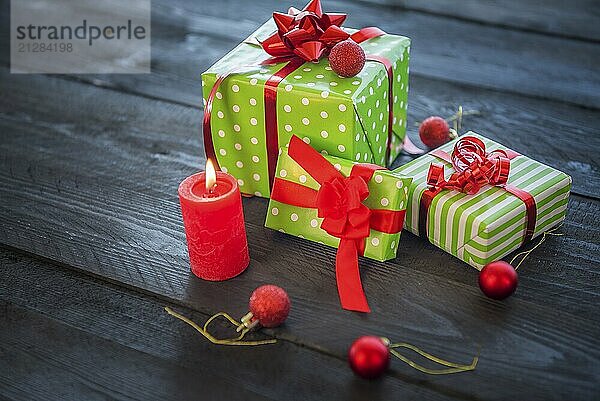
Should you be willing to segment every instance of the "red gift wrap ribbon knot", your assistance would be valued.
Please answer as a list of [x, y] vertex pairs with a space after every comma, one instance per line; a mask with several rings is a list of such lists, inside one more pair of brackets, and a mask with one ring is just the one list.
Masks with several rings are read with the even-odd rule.
[[369, 195], [368, 183], [375, 171], [385, 169], [372, 164], [355, 164], [347, 178], [340, 172], [319, 153], [296, 136], [292, 136], [287, 154], [321, 185], [318, 190], [276, 177], [270, 199], [293, 206], [318, 209], [318, 217], [323, 219], [320, 227], [329, 234], [340, 239], [336, 259], [336, 278], [341, 305], [344, 309], [363, 312], [371, 312], [362, 287], [358, 264], [358, 256], [364, 254], [366, 239], [372, 230], [393, 234], [401, 231], [404, 222], [405, 210], [400, 211], [381, 209], [369, 209], [363, 202]]
[[[340, 41], [350, 39], [358, 43], [387, 34], [377, 27], [367, 27], [348, 35], [341, 27], [346, 18], [346, 14], [338, 13], [324, 13], [319, 0], [312, 0], [301, 10], [290, 8], [287, 14], [274, 12], [273, 17], [278, 30], [262, 42], [261, 46], [271, 57], [259, 63], [258, 66], [270, 65], [286, 62], [284, 66], [266, 81], [264, 89], [265, 131], [269, 180], [272, 187], [279, 148], [277, 113], [277, 87], [289, 75], [308, 61], [316, 61], [328, 55], [332, 47]], [[224, 80], [232, 74], [253, 66], [241, 66], [219, 75], [209, 94], [204, 111], [203, 128], [204, 143], [207, 157], [213, 160], [218, 169], [219, 166], [214, 147], [211, 128], [212, 107], [217, 91]], [[391, 62], [383, 56], [367, 55], [367, 60], [378, 62], [384, 65], [388, 78], [388, 133], [385, 157], [385, 163], [390, 163], [391, 143], [393, 132], [393, 74]]]
[[320, 0], [311, 0], [301, 11], [291, 6], [286, 14], [277, 12], [273, 12], [273, 19], [277, 27], [277, 31], [260, 43], [265, 52], [274, 57], [268, 63], [274, 63], [298, 59], [304, 62], [316, 62], [322, 58], [327, 56], [334, 45], [349, 38], [358, 44], [369, 39], [384, 35], [384, 31], [376, 27], [366, 27], [352, 34], [347, 33], [341, 26], [348, 15], [343, 13], [324, 13], [321, 5]]
[[277, 26], [278, 31], [261, 43], [264, 50], [273, 57], [288, 57], [297, 56], [306, 61], [318, 61], [323, 55], [327, 54], [333, 45], [350, 37], [348, 33], [340, 28], [348, 15], [339, 13], [324, 13], [321, 6], [320, 1], [312, 1], [302, 10], [291, 7], [287, 14], [277, 12], [273, 13], [273, 18]]
[[355, 174], [348, 177], [335, 177], [328, 181], [324, 182], [318, 192], [316, 205], [318, 210], [318, 217], [323, 218], [321, 228], [328, 232], [329, 234], [342, 239], [359, 239], [367, 237], [370, 231], [370, 211], [362, 202], [368, 197], [369, 193], [367, 184], [362, 177]]
[[341, 27], [347, 17], [346, 13], [324, 13], [321, 5], [320, 0], [311, 0], [301, 11], [291, 6], [286, 14], [277, 12], [273, 12], [273, 19], [277, 26], [277, 31], [260, 43], [267, 53], [276, 58], [282, 59], [298, 57], [305, 61], [314, 62], [328, 55], [334, 45], [344, 40], [351, 39], [357, 43], [385, 34], [385, 32], [375, 27], [364, 28], [352, 34], [347, 33]]
[[451, 155], [442, 150], [438, 149], [431, 152], [432, 155], [452, 164], [454, 171], [447, 180], [444, 175], [444, 165], [431, 163], [427, 177], [428, 189], [423, 193], [420, 204], [419, 232], [423, 235], [427, 232], [427, 219], [429, 208], [434, 197], [445, 189], [458, 191], [471, 195], [475, 195], [486, 185], [490, 185], [500, 187], [518, 197], [524, 204], [526, 208], [526, 230], [524, 238], [524, 243], [532, 238], [535, 228], [537, 216], [537, 209], [535, 200], [531, 194], [508, 183], [511, 160], [520, 155], [509, 149], [487, 152], [484, 142], [473, 136], [465, 136], [457, 140]]

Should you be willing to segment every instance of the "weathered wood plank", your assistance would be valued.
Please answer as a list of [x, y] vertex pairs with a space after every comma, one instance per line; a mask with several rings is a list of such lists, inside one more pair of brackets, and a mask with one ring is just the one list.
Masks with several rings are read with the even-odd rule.
[[[457, 260], [411, 235], [404, 235], [397, 260], [386, 263], [361, 260], [365, 288], [375, 313], [360, 317], [339, 309], [332, 266], [335, 250], [263, 228], [266, 201], [258, 198], [244, 200], [252, 259], [250, 269], [237, 279], [217, 284], [198, 281], [189, 272], [176, 192], [179, 181], [202, 165], [197, 110], [161, 102], [147, 100], [66, 81], [41, 77], [27, 77], [28, 85], [9, 79], [10, 99], [0, 99], [3, 112], [0, 129], [8, 138], [0, 144], [1, 166], [0, 242], [166, 297], [208, 314], [222, 310], [226, 299], [233, 314], [243, 314], [248, 294], [258, 285], [271, 281], [288, 289], [296, 307], [285, 328], [272, 332], [281, 338], [342, 357], [348, 344], [360, 334], [373, 333], [408, 341], [452, 359], [465, 360], [481, 343], [482, 363], [476, 374], [424, 379], [420, 374], [401, 368], [395, 373], [407, 381], [422, 381], [441, 392], [475, 398], [504, 399], [512, 395], [530, 399], [590, 398], [596, 389], [598, 366], [597, 289], [593, 284], [597, 276], [592, 259], [599, 249], [598, 201], [574, 198], [578, 211], [570, 214], [564, 237], [550, 239], [522, 270], [522, 288], [509, 302], [499, 303], [483, 299], [475, 285], [476, 272]], [[574, 254], [578, 246], [586, 249], [586, 254]], [[556, 320], [556, 311], [560, 311], [560, 324]]]
[[[11, 400], [61, 400], [72, 399], [101, 400], [107, 399], [124, 400], [165, 400], [194, 399], [201, 393], [215, 400], [219, 396], [242, 400], [244, 395], [231, 384], [205, 367], [197, 366], [195, 372], [175, 363], [148, 355], [86, 333], [51, 319], [37, 312], [19, 307], [5, 301], [0, 301], [1, 314], [0, 319], [3, 329], [0, 333], [0, 395]], [[264, 400], [273, 399], [250, 391], [252, 398]], [[202, 381], [197, 380], [198, 375], [204, 376]]]
[[[404, 398], [432, 400], [457, 399], [428, 388], [426, 384], [404, 382], [390, 375], [378, 383], [355, 379], [344, 359], [325, 355], [282, 340], [274, 345], [254, 347], [225, 347], [212, 345], [188, 326], [164, 313], [161, 302], [153, 298], [120, 288], [0, 247], [0, 325], [0, 396], [15, 400], [117, 399], [122, 400], [188, 400], [196, 399], [317, 400], [328, 394], [327, 399], [376, 399], [378, 394], [402, 394]], [[180, 311], [200, 322], [206, 320], [207, 316], [177, 307]], [[215, 331], [226, 335], [226, 327], [216, 322]], [[231, 307], [224, 301], [223, 308]]]
[[[412, 37], [411, 70], [412, 75], [569, 102], [594, 108], [600, 108], [600, 76], [595, 72], [600, 56], [600, 48], [597, 44], [506, 29], [393, 8], [381, 13], [372, 12], [370, 5], [336, 0], [328, 0], [325, 7], [330, 10], [343, 10], [349, 14], [347, 25], [359, 27], [376, 25], [389, 32], [403, 34]], [[199, 104], [200, 87], [199, 74], [250, 34], [276, 10], [285, 11], [288, 5], [275, 0], [268, 0], [240, 9], [239, 0], [225, 0], [217, 2], [199, 2], [191, 0], [153, 1], [152, 28], [152, 74], [140, 75], [83, 75], [78, 78], [95, 84], [106, 85], [159, 97]], [[0, 38], [8, 47], [8, 36], [6, 32]], [[302, 7], [305, 1], [292, 1], [295, 6]]]
[[354, 0], [372, 4], [374, 14], [387, 12], [387, 8], [381, 9], [377, 6], [398, 7], [404, 9], [424, 12], [439, 15], [509, 28], [588, 40], [600, 41], [600, 28], [597, 23], [600, 12], [597, 1], [589, 0], [577, 0], [566, 3], [561, 0], [527, 0], [523, 1], [513, 0], [495, 0], [491, 1], [469, 0], [463, 0], [458, 5], [455, 1], [443, 0]]

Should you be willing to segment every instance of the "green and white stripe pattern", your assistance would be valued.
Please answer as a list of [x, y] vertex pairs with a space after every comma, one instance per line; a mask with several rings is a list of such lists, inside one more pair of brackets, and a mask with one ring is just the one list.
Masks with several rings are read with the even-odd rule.
[[[477, 195], [469, 195], [456, 191], [444, 190], [434, 198], [430, 206], [427, 225], [429, 239], [432, 243], [480, 270], [487, 263], [500, 259], [521, 246], [525, 234], [526, 224], [526, 208], [522, 201], [502, 188], [488, 186], [483, 187]], [[571, 179], [568, 175], [525, 156], [518, 156], [512, 160], [508, 183], [528, 192], [534, 197], [537, 207], [537, 216], [534, 238], [564, 220], [571, 186]], [[410, 188], [405, 225], [406, 229], [416, 234], [423, 234], [418, 232], [420, 199], [427, 188], [426, 177], [431, 163], [444, 164], [446, 178], [454, 172], [451, 165], [431, 155], [427, 154], [395, 170], [394, 173], [414, 178]], [[465, 134], [480, 138], [486, 145], [487, 151], [507, 148], [499, 144], [472, 132]], [[451, 153], [456, 140], [441, 147], [444, 151]]]

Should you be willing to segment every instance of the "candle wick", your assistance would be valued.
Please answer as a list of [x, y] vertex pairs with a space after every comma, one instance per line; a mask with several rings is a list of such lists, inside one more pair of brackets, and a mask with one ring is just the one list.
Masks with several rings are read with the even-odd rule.
[[202, 196], [205, 198], [211, 198], [215, 196], [215, 191], [217, 184], [218, 183], [216, 183], [211, 186], [212, 187], [207, 188], [207, 193], [206, 193]]

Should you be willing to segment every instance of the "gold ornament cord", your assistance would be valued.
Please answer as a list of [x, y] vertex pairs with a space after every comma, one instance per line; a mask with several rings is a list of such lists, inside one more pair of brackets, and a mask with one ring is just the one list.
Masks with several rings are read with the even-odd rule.
[[213, 336], [208, 330], [209, 324], [219, 317], [223, 317], [237, 328], [244, 325], [238, 322], [228, 314], [224, 312], [220, 312], [210, 317], [206, 322], [203, 327], [201, 327], [191, 320], [174, 311], [170, 308], [165, 306], [164, 308], [167, 313], [176, 318], [186, 323], [194, 328], [206, 338], [214, 344], [223, 345], [252, 346], [258, 345], [273, 344], [278, 341], [275, 339], [252, 341], [241, 341], [242, 339], [250, 330], [249, 328], [245, 327], [241, 330], [238, 336], [234, 338], [220, 339]]
[[[464, 111], [462, 105], [459, 105], [457, 112], [451, 116], [444, 119], [448, 122], [454, 123], [452, 129], [454, 134], [459, 135], [462, 128], [462, 124], [463, 116], [472, 115], [481, 115], [481, 112], [477, 110], [468, 110]], [[417, 121], [413, 124], [418, 127], [423, 121]]]
[[[444, 360], [426, 352], [411, 344], [405, 343], [390, 343], [389, 339], [383, 337], [383, 339], [388, 345], [390, 353], [413, 368], [427, 374], [434, 375], [440, 375], [457, 373], [475, 370], [479, 357], [475, 356], [470, 365], [459, 364]], [[447, 367], [446, 369], [429, 369], [409, 359], [394, 349], [396, 348], [404, 348], [412, 350], [425, 358], [438, 364]]]
[[562, 227], [562, 224], [558, 226], [551, 229], [547, 231], [543, 232], [541, 239], [535, 246], [528, 250], [519, 253], [514, 256], [509, 263], [511, 266], [518, 257], [522, 256], [522, 257], [518, 264], [514, 267], [515, 271], [517, 270], [529, 255], [529, 254], [540, 246], [546, 239], [548, 235], [557, 236], [561, 236], [565, 234], [555, 232]]

